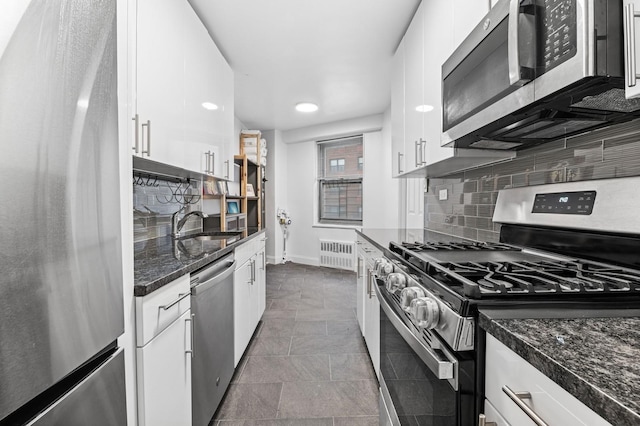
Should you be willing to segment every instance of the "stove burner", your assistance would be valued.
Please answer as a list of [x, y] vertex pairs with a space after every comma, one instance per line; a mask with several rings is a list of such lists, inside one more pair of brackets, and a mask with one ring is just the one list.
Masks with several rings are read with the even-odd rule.
[[550, 261], [531, 262], [527, 261], [512, 262], [485, 262], [444, 263], [440, 265], [444, 270], [439, 272], [445, 276], [450, 275], [446, 280], [453, 286], [460, 285], [455, 282], [455, 276], [461, 277], [465, 295], [472, 296], [514, 294], [560, 294], [627, 293], [640, 291], [640, 275], [631, 271], [584, 262]]
[[409, 250], [416, 252], [426, 251], [451, 250], [472, 250], [479, 251], [483, 250], [500, 251], [506, 251], [519, 250], [519, 249], [501, 243], [481, 242], [470, 242], [414, 242], [416, 243], [403, 242], [402, 246]]

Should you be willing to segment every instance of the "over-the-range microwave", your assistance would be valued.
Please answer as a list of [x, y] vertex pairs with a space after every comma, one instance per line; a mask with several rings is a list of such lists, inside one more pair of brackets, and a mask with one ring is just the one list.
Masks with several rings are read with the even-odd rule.
[[510, 149], [517, 150], [640, 117], [640, 100], [633, 97], [640, 95], [640, 79], [636, 85], [636, 52], [636, 22], [639, 18], [640, 0], [500, 0], [442, 66], [443, 131], [441, 145], [467, 148]]

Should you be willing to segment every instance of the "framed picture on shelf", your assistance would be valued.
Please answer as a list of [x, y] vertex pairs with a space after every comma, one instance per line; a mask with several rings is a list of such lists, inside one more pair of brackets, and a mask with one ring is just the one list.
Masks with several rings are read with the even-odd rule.
[[255, 197], [255, 193], [254, 188], [252, 184], [248, 183], [246, 189], [246, 195], [250, 197]]
[[239, 202], [238, 200], [234, 200], [232, 201], [227, 201], [227, 214], [235, 214], [239, 213]]

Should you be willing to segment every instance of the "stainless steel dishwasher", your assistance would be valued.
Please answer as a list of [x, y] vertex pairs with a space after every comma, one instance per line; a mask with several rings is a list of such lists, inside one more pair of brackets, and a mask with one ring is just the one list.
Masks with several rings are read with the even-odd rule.
[[194, 273], [191, 278], [191, 306], [194, 317], [193, 327], [194, 335], [192, 370], [192, 426], [204, 426], [208, 425], [222, 399], [234, 372], [233, 276], [235, 262], [233, 253]]

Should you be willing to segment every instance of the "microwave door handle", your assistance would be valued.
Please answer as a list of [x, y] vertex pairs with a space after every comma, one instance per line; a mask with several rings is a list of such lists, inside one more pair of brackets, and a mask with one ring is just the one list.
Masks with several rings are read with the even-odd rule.
[[520, 6], [520, 0], [510, 0], [508, 23], [508, 64], [510, 85], [522, 86], [531, 80], [523, 77], [522, 78], [519, 47], [520, 27], [519, 29]]

